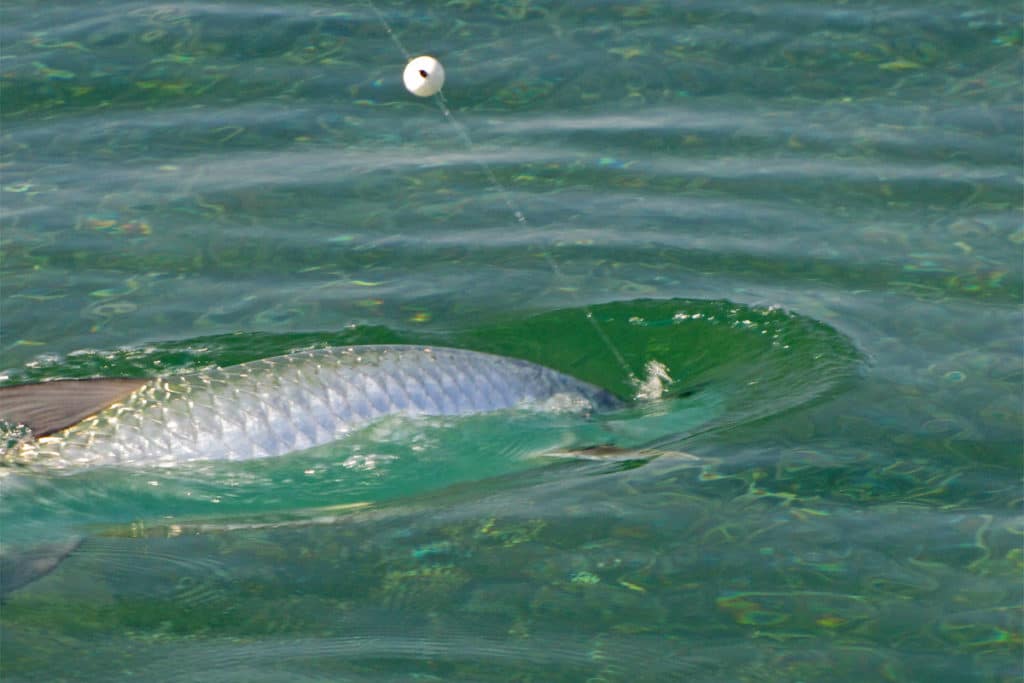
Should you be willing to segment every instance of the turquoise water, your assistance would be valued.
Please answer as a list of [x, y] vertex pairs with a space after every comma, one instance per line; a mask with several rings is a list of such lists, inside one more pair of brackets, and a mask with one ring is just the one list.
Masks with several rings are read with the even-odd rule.
[[[3, 680], [406, 681], [1018, 681], [1022, 673], [1022, 444], [1021, 11], [1018, 3], [633, 3], [454, 2], [146, 4], [113, 0], [91, 4], [6, 2], [2, 10], [0, 373], [6, 383], [80, 376], [151, 376], [336, 344], [409, 342], [452, 345], [531, 359], [629, 396], [662, 366], [666, 395], [605, 415], [507, 413], [456, 420], [388, 420], [336, 444], [270, 461], [51, 474], [6, 469], [0, 503], [3, 545], [10, 558], [40, 546], [44, 557], [82, 542], [54, 571], [6, 596], [0, 641]], [[402, 47], [443, 60], [450, 116], [401, 87]], [[616, 445], [614, 456], [553, 457], [593, 445]]]

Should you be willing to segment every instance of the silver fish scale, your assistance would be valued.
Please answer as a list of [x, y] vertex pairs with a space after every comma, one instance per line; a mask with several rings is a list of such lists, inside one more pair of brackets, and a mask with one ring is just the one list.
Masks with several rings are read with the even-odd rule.
[[544, 407], [549, 402], [565, 397], [567, 405], [589, 408], [613, 408], [618, 401], [604, 390], [548, 368], [521, 360], [464, 350], [407, 346], [365, 346], [314, 350], [151, 381], [124, 400], [62, 432], [22, 447], [33, 451], [17, 458], [61, 467], [125, 463], [169, 465], [192, 460], [239, 460], [279, 455], [330, 442], [384, 415], [462, 415], [519, 407]]

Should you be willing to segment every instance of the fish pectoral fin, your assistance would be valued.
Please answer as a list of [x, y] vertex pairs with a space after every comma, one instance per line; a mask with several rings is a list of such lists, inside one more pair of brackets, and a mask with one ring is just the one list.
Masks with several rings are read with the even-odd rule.
[[66, 428], [126, 397], [146, 383], [146, 379], [106, 378], [59, 380], [0, 388], [0, 421], [28, 427], [36, 437], [48, 435]]

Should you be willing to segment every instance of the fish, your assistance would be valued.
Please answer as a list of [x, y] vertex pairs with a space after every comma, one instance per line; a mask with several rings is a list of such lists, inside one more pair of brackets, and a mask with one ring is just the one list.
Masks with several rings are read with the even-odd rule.
[[624, 403], [606, 389], [529, 361], [463, 349], [406, 345], [375, 345], [312, 349], [240, 364], [148, 379], [104, 379], [60, 380], [0, 388], [0, 421], [27, 428], [32, 434], [2, 455], [7, 465], [42, 466], [51, 471], [109, 465], [174, 466], [185, 462], [217, 460], [237, 461], [278, 456], [330, 443], [385, 416], [457, 416], [511, 409], [604, 411], [620, 407]]

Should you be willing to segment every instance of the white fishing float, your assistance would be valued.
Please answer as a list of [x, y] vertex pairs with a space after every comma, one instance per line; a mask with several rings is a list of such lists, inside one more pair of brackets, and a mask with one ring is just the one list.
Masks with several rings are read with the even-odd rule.
[[428, 97], [434, 95], [440, 91], [444, 83], [445, 77], [445, 70], [439, 61], [433, 57], [424, 55], [414, 58], [406, 65], [403, 75], [404, 85], [410, 93], [420, 97]]

